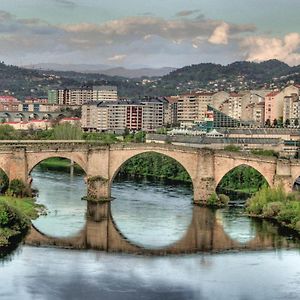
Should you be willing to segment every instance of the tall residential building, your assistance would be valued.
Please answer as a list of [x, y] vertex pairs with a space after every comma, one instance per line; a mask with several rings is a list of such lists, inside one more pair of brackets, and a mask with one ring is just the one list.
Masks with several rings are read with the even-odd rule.
[[283, 114], [283, 121], [285, 125], [287, 121], [290, 125], [294, 125], [295, 123], [296, 118], [299, 126], [300, 110], [300, 100], [299, 95], [298, 95], [294, 93], [293, 95], [287, 96], [284, 97]]
[[101, 85], [103, 86], [93, 86], [93, 100], [96, 101], [117, 101], [118, 99], [117, 87], [115, 86], [107, 86]]
[[92, 88], [87, 88], [87, 87], [67, 89], [49, 90], [48, 93], [48, 102], [63, 105], [81, 105], [90, 101], [117, 101], [118, 99], [117, 91], [117, 87], [113, 86], [95, 86]]
[[282, 116], [283, 118], [283, 93], [278, 91], [273, 91], [265, 96], [265, 122], [272, 124], [274, 123], [274, 120], [279, 120]]
[[207, 105], [211, 105], [211, 104], [213, 100], [214, 93], [210, 93], [206, 92], [207, 93], [202, 92], [200, 93], [196, 93], [198, 106], [197, 120], [195, 121], [202, 122], [205, 120], [205, 117], [207, 109]]
[[48, 90], [48, 103], [53, 104], [57, 104], [58, 102], [58, 90], [54, 90], [55, 89], [51, 90]]
[[164, 110], [164, 125], [174, 125], [178, 123], [178, 116], [177, 118], [178, 110], [178, 99], [181, 97], [179, 96], [172, 96], [168, 97], [163, 98], [166, 100]]
[[194, 94], [183, 94], [185, 95], [180, 95], [177, 104], [177, 121], [180, 122], [193, 122], [198, 120], [198, 100], [196, 95]]
[[134, 101], [100, 101], [102, 102], [92, 101], [82, 106], [82, 127], [84, 131], [101, 131], [123, 132], [126, 128], [132, 131], [143, 130], [149, 132], [154, 131], [158, 128], [164, 126], [164, 101], [157, 99], [148, 99], [150, 100]]
[[163, 127], [164, 123], [164, 101], [160, 99], [149, 99], [141, 101], [141, 104], [143, 109], [142, 130], [149, 132], [154, 131], [158, 128]]

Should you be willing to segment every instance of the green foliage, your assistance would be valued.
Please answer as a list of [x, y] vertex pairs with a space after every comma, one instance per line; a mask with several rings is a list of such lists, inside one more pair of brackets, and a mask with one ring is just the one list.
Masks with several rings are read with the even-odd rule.
[[20, 133], [11, 126], [6, 124], [4, 125], [0, 125], [0, 140], [18, 140], [20, 137]]
[[222, 190], [231, 190], [236, 191], [247, 192], [252, 193], [257, 191], [264, 185], [268, 186], [267, 182], [261, 174], [253, 168], [245, 165], [242, 165], [235, 168], [226, 174], [222, 179], [218, 186]]
[[27, 186], [26, 186], [22, 180], [18, 179], [14, 179], [10, 182], [9, 186], [9, 190], [13, 195], [17, 197], [21, 197], [28, 196], [29, 194], [29, 190]]
[[79, 126], [70, 124], [71, 123], [65, 122], [67, 123], [60, 124], [55, 126], [53, 130], [53, 139], [58, 140], [80, 140], [83, 138], [83, 134], [81, 129]]
[[109, 144], [116, 143], [118, 140], [117, 136], [115, 134], [107, 133], [99, 133], [93, 132], [95, 133], [84, 133], [83, 135], [83, 139], [89, 141], [90, 141], [94, 140], [103, 142], [103, 144]]
[[191, 178], [184, 168], [177, 162], [173, 159], [163, 155], [157, 153], [147, 152], [136, 156], [127, 161], [120, 169], [120, 175], [125, 175], [146, 176], [176, 180], [191, 182]]
[[[69, 159], [58, 157], [52, 157], [54, 158], [50, 158], [43, 161], [38, 164], [37, 168], [39, 168], [42, 170], [46, 170], [60, 171], [70, 173], [71, 166], [71, 162]], [[80, 166], [78, 164], [74, 163], [72, 167], [74, 168], [74, 172], [77, 174], [83, 174], [84, 172]]]
[[252, 153], [250, 154], [265, 156], [274, 157], [278, 157], [279, 155], [279, 153], [273, 150], [256, 149], [252, 149], [250, 152]]
[[224, 150], [232, 152], [237, 152], [241, 150], [242, 149], [238, 146], [234, 145], [228, 145], [224, 147]]
[[26, 217], [18, 210], [11, 206], [7, 203], [1, 200], [0, 201], [0, 249], [9, 246], [12, 240], [17, 238], [25, 233], [29, 228], [30, 224], [30, 220]]
[[217, 195], [215, 192], [211, 194], [209, 198], [208, 198], [206, 203], [208, 207], [224, 207], [228, 205], [229, 201], [229, 197], [223, 194]]
[[0, 170], [0, 194], [6, 193], [5, 192], [7, 189], [9, 185], [9, 181], [8, 177], [5, 172], [1, 169]]
[[270, 188], [266, 186], [263, 186], [260, 190], [247, 201], [246, 205], [246, 209], [250, 214], [259, 215], [263, 215], [264, 209], [266, 210], [269, 203], [279, 202], [283, 203], [287, 200], [287, 195], [284, 191], [283, 187], [282, 186], [278, 186], [274, 188]]
[[142, 131], [141, 131], [134, 133], [130, 133], [126, 135], [124, 135], [124, 142], [129, 142], [140, 143], [145, 142], [146, 138], [146, 133]]
[[219, 201], [218, 196], [215, 192], [211, 194], [207, 200], [207, 206], [217, 206], [217, 205]]
[[273, 188], [264, 187], [247, 201], [246, 206], [246, 210], [249, 214], [262, 217], [275, 219], [282, 224], [288, 226], [293, 229], [300, 231], [300, 194], [296, 192], [290, 193], [285, 192], [282, 186], [278, 186]]

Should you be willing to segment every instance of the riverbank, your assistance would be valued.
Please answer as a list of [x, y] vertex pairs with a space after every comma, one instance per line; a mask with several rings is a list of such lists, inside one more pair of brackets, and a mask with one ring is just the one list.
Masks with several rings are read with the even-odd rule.
[[289, 228], [300, 234], [300, 193], [298, 192], [286, 193], [281, 186], [279, 186], [274, 188], [264, 187], [249, 199], [246, 203], [246, 211], [249, 216], [262, 218], [275, 221], [282, 226]]
[[0, 196], [0, 256], [2, 252], [4, 255], [8, 250], [15, 247], [22, 239], [26, 234], [30, 228], [31, 220], [38, 218], [40, 212], [43, 208], [43, 206], [36, 204], [35, 199], [29, 198], [18, 198], [10, 196]]

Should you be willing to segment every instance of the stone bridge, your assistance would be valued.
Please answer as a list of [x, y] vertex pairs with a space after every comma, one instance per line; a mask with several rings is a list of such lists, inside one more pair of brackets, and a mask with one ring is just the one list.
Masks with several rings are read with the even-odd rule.
[[35, 166], [45, 159], [53, 157], [60, 157], [69, 159], [81, 166], [85, 173], [88, 187], [88, 199], [98, 200], [111, 198], [111, 186], [115, 177], [123, 164], [131, 158], [139, 154], [147, 152], [155, 152], [172, 158], [182, 165], [190, 176], [193, 184], [194, 198], [195, 203], [204, 203], [215, 190], [224, 175], [237, 166], [246, 165], [254, 168], [263, 175], [270, 186], [282, 183], [286, 191], [291, 191], [293, 184], [300, 174], [300, 160], [286, 159], [258, 156], [240, 152], [229, 152], [217, 150], [192, 148], [165, 144], [123, 144], [103, 145], [98, 142], [74, 141], [0, 141], [0, 167], [8, 176], [10, 180], [17, 178], [30, 183], [30, 173]]
[[45, 119], [49, 120], [59, 118], [63, 118], [67, 115], [61, 112], [51, 112], [31, 111], [4, 111], [0, 113], [0, 119], [3, 119], [9, 122], [16, 121], [22, 121], [37, 120], [41, 120]]

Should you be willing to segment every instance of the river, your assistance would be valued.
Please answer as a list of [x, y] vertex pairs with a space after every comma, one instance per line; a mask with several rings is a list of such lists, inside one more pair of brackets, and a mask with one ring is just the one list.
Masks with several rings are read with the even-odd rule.
[[[225, 244], [255, 245], [245, 251], [198, 251], [192, 254], [157, 256], [113, 253], [91, 250], [72, 250], [22, 245], [15, 251], [0, 261], [0, 299], [168, 299], [300, 299], [300, 264], [299, 241], [294, 239], [291, 234], [268, 222], [256, 221], [241, 215], [241, 210], [232, 208], [214, 211], [195, 208], [192, 204], [192, 190], [189, 186], [169, 184], [144, 180], [138, 181], [119, 179], [114, 184], [112, 192], [114, 199], [111, 204], [110, 209], [114, 224], [123, 237], [133, 244], [146, 249], [160, 249], [174, 244], [191, 240], [192, 236], [197, 236], [197, 249], [212, 249], [205, 247], [208, 242], [212, 248]], [[86, 193], [83, 176], [51, 171], [42, 171], [37, 168], [32, 174], [34, 187], [39, 188], [38, 201], [48, 207], [48, 215], [41, 217], [33, 223], [40, 231], [48, 235], [63, 238], [78, 234], [86, 225], [85, 215], [87, 203], [80, 199]], [[186, 231], [191, 233], [186, 241]], [[217, 244], [220, 239], [224, 239], [223, 243]], [[211, 224], [210, 219], [216, 220]], [[197, 222], [202, 218], [204, 222]]]

